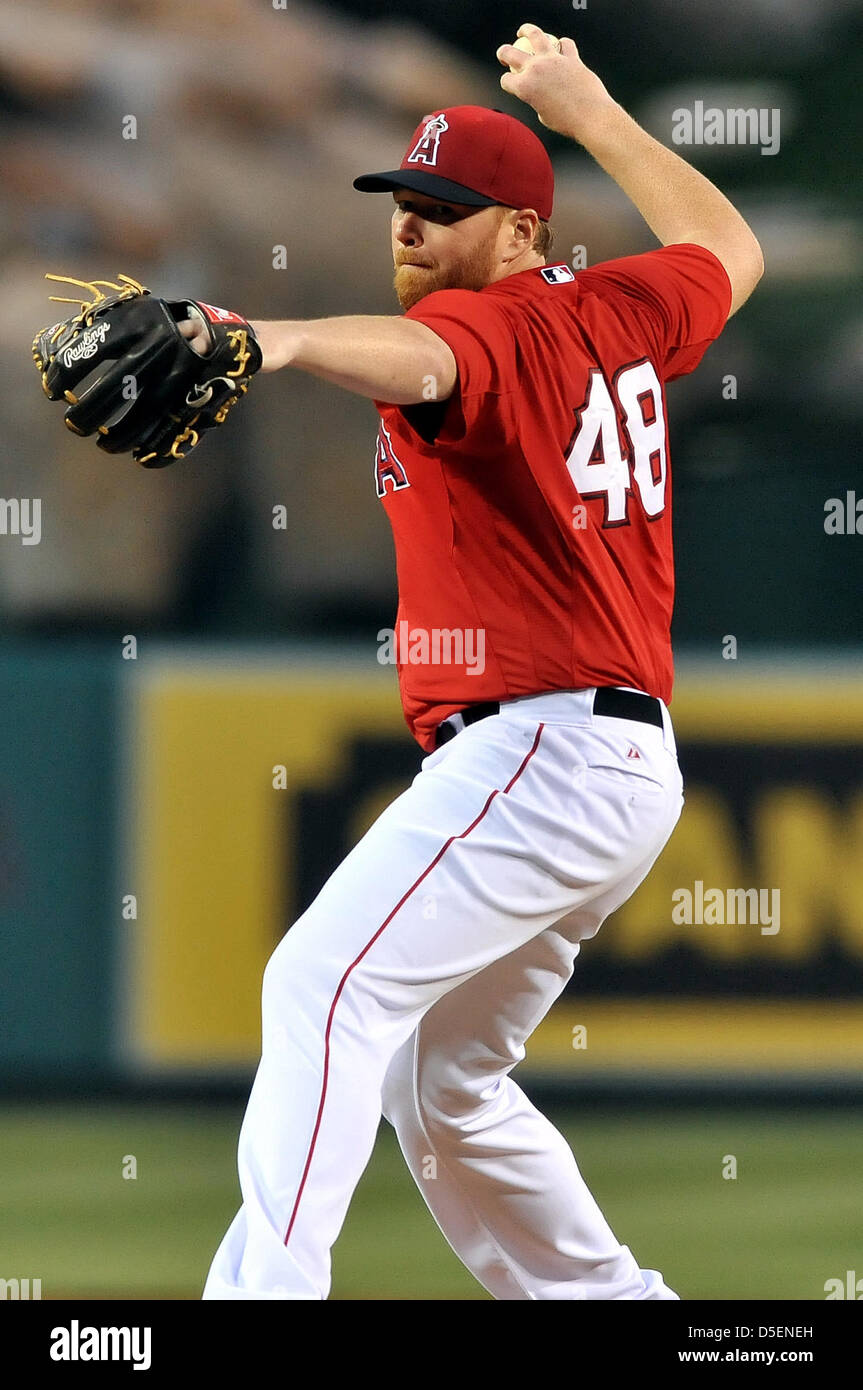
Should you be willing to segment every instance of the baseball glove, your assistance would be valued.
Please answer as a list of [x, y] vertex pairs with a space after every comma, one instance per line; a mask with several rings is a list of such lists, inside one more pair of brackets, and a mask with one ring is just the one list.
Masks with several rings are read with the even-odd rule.
[[[108, 453], [129, 453], [145, 468], [160, 468], [186, 456], [198, 443], [204, 431], [220, 424], [247, 391], [252, 376], [262, 366], [262, 353], [250, 325], [238, 315], [196, 300], [167, 301], [156, 297], [131, 277], [118, 275], [119, 284], [108, 281], [85, 282], [48, 274], [46, 278], [76, 285], [89, 292], [89, 299], [50, 297], [60, 303], [80, 303], [80, 312], [36, 334], [32, 353], [46, 394], [52, 401], [66, 400], [65, 425], [82, 437], [98, 433], [97, 445]], [[188, 318], [205, 327], [211, 344], [207, 354], [197, 353], [180, 331], [179, 323]]]

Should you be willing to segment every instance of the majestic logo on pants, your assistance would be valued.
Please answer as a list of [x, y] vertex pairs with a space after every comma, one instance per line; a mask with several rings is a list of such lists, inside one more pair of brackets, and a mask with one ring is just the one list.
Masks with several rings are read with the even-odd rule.
[[427, 118], [421, 137], [407, 159], [406, 163], [424, 163], [430, 166], [436, 165], [441, 134], [450, 128], [443, 114]]

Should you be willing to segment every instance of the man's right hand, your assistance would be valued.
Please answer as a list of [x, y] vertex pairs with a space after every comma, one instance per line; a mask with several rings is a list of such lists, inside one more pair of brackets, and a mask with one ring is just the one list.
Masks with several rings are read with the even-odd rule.
[[599, 77], [580, 60], [575, 42], [570, 38], [560, 38], [558, 48], [540, 27], [526, 22], [519, 28], [517, 37], [528, 38], [535, 52], [529, 54], [509, 43], [499, 47], [496, 55], [501, 63], [509, 69], [500, 79], [502, 89], [531, 105], [544, 126], [581, 143], [601, 115], [617, 106]]
[[662, 245], [690, 242], [707, 248], [722, 262], [732, 287], [731, 315], [744, 303], [763, 274], [764, 266], [760, 245], [745, 220], [727, 198], [698, 170], [642, 129], [608, 93], [601, 80], [582, 63], [573, 39], [561, 38], [559, 50], [545, 33], [535, 25], [524, 24], [518, 34], [529, 39], [535, 51], [532, 55], [507, 44], [497, 50], [499, 61], [512, 69], [501, 77], [501, 87], [531, 105], [544, 125], [581, 143], [632, 202]]

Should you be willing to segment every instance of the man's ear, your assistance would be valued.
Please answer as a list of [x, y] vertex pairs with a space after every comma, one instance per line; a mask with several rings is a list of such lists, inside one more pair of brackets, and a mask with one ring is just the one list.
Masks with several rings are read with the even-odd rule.
[[520, 212], [518, 223], [519, 230], [523, 235], [524, 240], [529, 247], [533, 244], [539, 224], [539, 218], [534, 209], [527, 209]]
[[535, 239], [536, 231], [539, 225], [539, 217], [533, 209], [514, 209], [507, 212], [507, 220], [510, 226], [510, 234], [513, 244], [513, 250], [516, 255], [531, 247]]

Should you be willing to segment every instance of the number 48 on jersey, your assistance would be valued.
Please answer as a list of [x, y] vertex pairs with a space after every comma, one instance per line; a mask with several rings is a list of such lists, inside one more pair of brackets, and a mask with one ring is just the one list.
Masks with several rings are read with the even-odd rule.
[[[565, 462], [581, 498], [603, 497], [605, 504], [603, 527], [629, 525], [628, 499], [637, 492], [647, 517], [654, 520], [664, 512], [667, 469], [666, 429], [661, 385], [652, 363], [646, 359], [622, 368], [616, 373], [610, 389], [599, 368], [591, 369], [584, 405], [576, 410], [576, 427]], [[618, 426], [618, 415], [631, 446], [631, 462], [622, 455]]]

